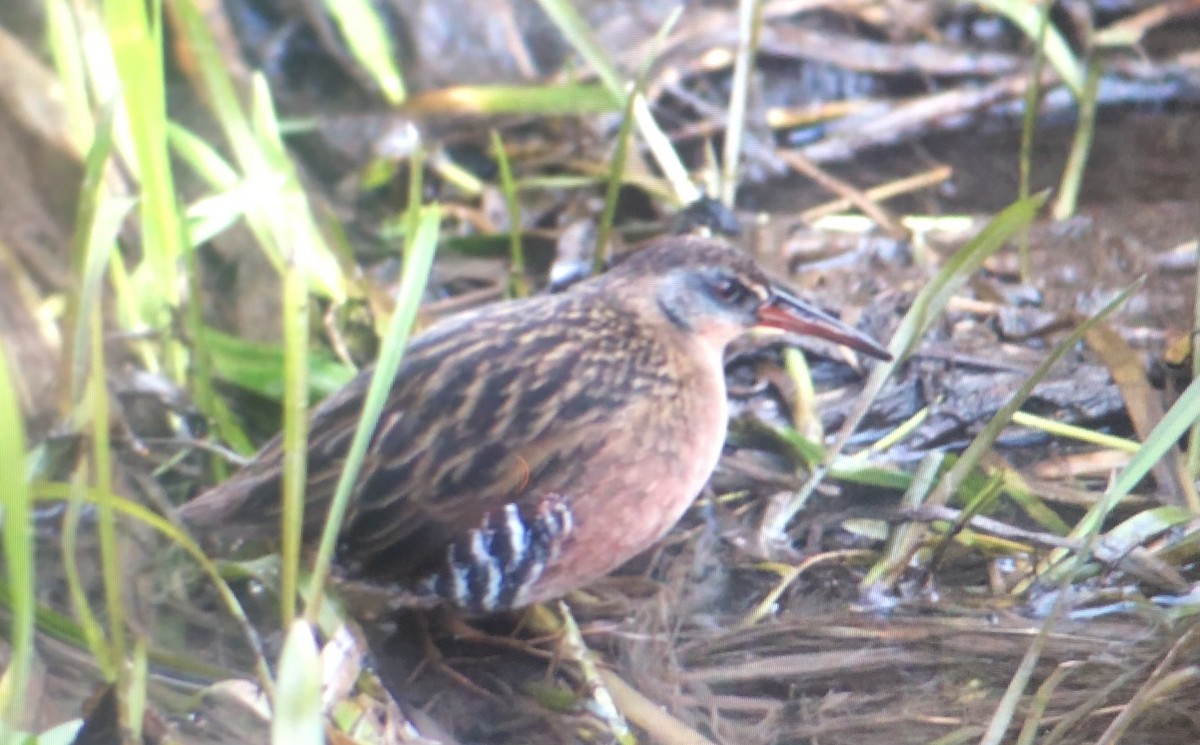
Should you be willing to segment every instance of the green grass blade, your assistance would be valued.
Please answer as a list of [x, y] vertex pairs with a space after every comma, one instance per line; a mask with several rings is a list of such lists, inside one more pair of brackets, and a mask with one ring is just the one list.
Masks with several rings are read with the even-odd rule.
[[[860, 596], [866, 597], [892, 583], [911, 565], [912, 556], [919, 547], [925, 532], [925, 526], [905, 522], [896, 529], [888, 541], [886, 549], [879, 559], [863, 577], [859, 584]], [[934, 487], [947, 455], [940, 451], [932, 451], [924, 455], [913, 476], [912, 482], [900, 501], [900, 509], [916, 509], [922, 505]]]
[[[262, 652], [263, 648], [262, 642], [230, 587], [224, 580], [216, 564], [184, 530], [143, 506], [113, 494], [104, 495], [94, 489], [86, 490], [84, 497], [89, 504], [98, 506], [107, 501], [112, 510], [161, 534], [182, 549], [195, 560], [201, 569], [212, 581], [223, 603], [241, 629], [254, 656], [260, 685], [270, 694], [274, 689], [274, 683]], [[72, 499], [73, 486], [59, 483], [38, 483], [33, 495], [40, 501], [63, 501]], [[61, 629], [64, 625], [59, 621], [58, 625]]]
[[1054, 437], [1073, 439], [1103, 448], [1108, 448], [1129, 453], [1137, 452], [1140, 447], [1140, 442], [1075, 425], [1023, 412], [1017, 412], [1012, 417], [1013, 423], [1043, 432]]
[[292, 262], [284, 269], [282, 306], [284, 335], [284, 408], [281, 531], [281, 571], [280, 610], [283, 629], [291, 628], [295, 614], [303, 525], [307, 464], [308, 415], [309, 402], [308, 377], [309, 318], [307, 285], [304, 270]]
[[[80, 473], [72, 482], [70, 497], [64, 519], [60, 544], [62, 548], [63, 564], [71, 610], [79, 627], [81, 639], [102, 670], [105, 677], [110, 679], [116, 677], [104, 648], [105, 642], [103, 628], [91, 607], [86, 588], [79, 572], [77, 540], [87, 487]], [[40, 626], [44, 633], [46, 627]]]
[[[1034, 133], [1042, 90], [1041, 79], [1045, 61], [1045, 38], [1050, 21], [1051, 3], [1045, 3], [1040, 14], [1035, 46], [1035, 52], [1030, 71], [1029, 83], [1025, 93], [1019, 154], [1018, 199], [1029, 198]], [[1029, 229], [1027, 227], [1020, 232], [1018, 240], [1018, 262], [1021, 281], [1027, 284], [1031, 281], [1032, 270], [1031, 266]]]
[[[631, 93], [618, 70], [596, 40], [587, 22], [568, 0], [538, 0], [540, 5], [572, 46], [597, 74], [603, 84], [622, 107], [628, 105]], [[644, 98], [633, 96], [632, 110], [635, 124], [670, 184], [679, 203], [689, 204], [699, 198], [699, 192], [689, 178], [687, 172], [670, 141], [657, 125]], [[680, 13], [677, 9], [667, 19], [659, 33], [660, 37], [673, 25]]]
[[68, 293], [65, 315], [67, 325], [66, 364], [69, 400], [73, 403], [80, 399], [87, 370], [87, 340], [88, 318], [101, 307], [99, 293], [101, 285], [93, 267], [88, 267], [88, 261], [95, 254], [90, 245], [99, 231], [94, 229], [103, 192], [103, 172], [108, 162], [113, 140], [113, 109], [110, 105], [99, 115], [99, 124], [92, 138], [92, 146], [87, 155], [75, 218], [75, 229], [71, 249], [72, 271], [78, 282], [73, 291]]
[[[631, 91], [627, 97], [622, 122], [616, 138], [606, 189], [604, 206], [599, 221], [592, 269], [594, 274], [601, 272], [608, 264], [608, 250], [615, 219], [618, 198], [622, 184], [634, 124], [638, 122], [639, 103], [644, 105], [644, 92], [647, 75], [668, 33], [678, 19], [678, 12], [673, 12], [654, 37], [653, 51], [647, 57]], [[652, 117], [646, 115], [645, 120], [657, 131]], [[672, 147], [669, 159], [678, 162]]]
[[[887, 347], [896, 361], [875, 365], [854, 407], [849, 414], [832, 447], [827, 450], [825, 464], [836, 462], [842, 450], [881, 391], [885, 382], [892, 372], [916, 347], [924, 335], [941, 314], [949, 300], [982, 265], [986, 258], [995, 252], [1013, 235], [1032, 220], [1044, 202], [1047, 195], [1041, 194], [1011, 204], [990, 221], [976, 237], [946, 261], [937, 274], [926, 284], [902, 320]], [[769, 539], [782, 538], [787, 525], [806, 502], [829, 471], [827, 464], [817, 468], [797, 493], [765, 522], [762, 529]]]
[[0, 480], [0, 515], [5, 564], [10, 594], [10, 651], [9, 663], [0, 682], [0, 714], [7, 723], [19, 722], [28, 705], [26, 695], [34, 657], [34, 640], [36, 597], [36, 582], [34, 570], [35, 549], [29, 485], [25, 474], [26, 446], [22, 412], [19, 402], [5, 345], [0, 343], [0, 463], [10, 464], [6, 474]]
[[[285, 353], [281, 345], [254, 342], [230, 335], [210, 327], [205, 327], [198, 339], [211, 355], [216, 377], [269, 399], [282, 401], [284, 395], [283, 374]], [[318, 348], [309, 353], [309, 402], [321, 399], [337, 391], [354, 377], [355, 371], [325, 350]]]
[[306, 608], [305, 619], [314, 624], [319, 613], [325, 583], [329, 575], [339, 532], [360, 468], [402, 358], [403, 351], [415, 319], [432, 264], [438, 238], [442, 210], [434, 205], [419, 208], [415, 202], [412, 209], [417, 228], [409, 232], [405, 252], [405, 266], [399, 289], [396, 309], [390, 321], [353, 440], [337, 485], [312, 572], [308, 596], [313, 599]]
[[596, 243], [592, 265], [592, 274], [598, 274], [607, 268], [609, 259], [608, 250], [615, 219], [617, 203], [628, 154], [628, 146], [631, 138], [634, 121], [633, 109], [641, 94], [636, 90], [629, 98], [616, 138], [605, 193], [605, 200], [597, 228]]
[[303, 621], [297, 621], [290, 627], [280, 659], [279, 670], [279, 683], [276, 690], [271, 727], [271, 745], [325, 745], [321, 694], [322, 682], [320, 658], [311, 626]]
[[133, 742], [143, 742], [143, 724], [145, 720], [148, 693], [149, 671], [149, 665], [147, 645], [144, 638], [140, 637], [135, 640], [132, 658], [130, 687], [127, 704], [130, 733]]
[[522, 239], [521, 208], [513, 175], [504, 142], [498, 130], [493, 129], [490, 134], [492, 149], [498, 165], [501, 191], [505, 202], [509, 223], [510, 267], [506, 293], [511, 297], [522, 298], [529, 295], [529, 285], [526, 271]]
[[1093, 141], [1097, 108], [1098, 88], [1102, 72], [1102, 60], [1097, 56], [1089, 64], [1085, 86], [1082, 95], [1078, 97], [1079, 105], [1077, 124], [1067, 162], [1064, 167], [1058, 194], [1052, 209], [1052, 214], [1055, 220], [1062, 221], [1068, 219], [1075, 214], [1078, 202], [1078, 197]]
[[[104, 495], [98, 502], [97, 519], [105, 604], [109, 622], [108, 645], [100, 661], [106, 673], [119, 683], [119, 694], [124, 695], [124, 611], [122, 591], [124, 580], [118, 553], [114, 516], [107, 497], [111, 495], [112, 455], [109, 440], [110, 421], [104, 343], [105, 332], [102, 296], [110, 259], [115, 253], [117, 232], [134, 202], [126, 199], [106, 199], [102, 176], [112, 145], [112, 109], [108, 108], [101, 116], [102, 125], [96, 132], [86, 161], [72, 254], [76, 284], [68, 305], [73, 330], [70, 339], [70, 378], [73, 403], [84, 400], [91, 430], [92, 466], [91, 479], [97, 492]], [[95, 622], [85, 604], [76, 606], [86, 626]], [[97, 627], [91, 626], [90, 640], [95, 648]]]
[[[153, 331], [170, 330], [174, 312], [180, 305], [180, 271], [184, 249], [183, 232], [168, 152], [161, 5], [140, 0], [105, 0], [104, 11], [106, 25], [120, 79], [139, 181], [143, 259], [131, 276], [141, 311], [140, 322]], [[173, 379], [182, 383], [186, 366], [185, 349], [176, 341], [166, 337], [161, 349], [163, 366]]]
[[[1069, 44], [1056, 27], [1052, 25], [1046, 28], [1042, 43], [1045, 57], [1056, 70], [1077, 99], [1082, 98], [1085, 86], [1085, 76], [1082, 65], [1073, 53]], [[974, 0], [975, 4], [986, 10], [992, 11], [1002, 15], [1023, 31], [1030, 39], [1037, 41], [1041, 35], [1041, 11], [1039, 3], [1033, 3], [1022, 0]]]
[[762, 24], [763, 4], [761, 0], [739, 0], [738, 5], [738, 41], [726, 118], [726, 125], [720, 184], [722, 202], [731, 209], [735, 206], [738, 177], [738, 169], [742, 147], [742, 138], [748, 104], [751, 72], [753, 68]]
[[625, 101], [626, 97], [624, 80], [596, 39], [589, 24], [572, 3], [567, 0], [538, 0], [539, 5], [564, 36], [568, 42], [594, 71], [605, 86], [620, 101]]
[[395, 106], [403, 103], [406, 97], [406, 89], [401, 73], [395, 62], [394, 50], [391, 41], [392, 37], [375, 7], [365, 0], [325, 0], [325, 7], [335, 20], [342, 32], [342, 36], [351, 52], [379, 87], [388, 104]]
[[79, 42], [80, 34], [68, 0], [48, 0], [45, 6], [47, 44], [59, 79], [62, 83], [69, 133], [78, 152], [84, 153], [91, 149], [94, 130], [97, 125], [92, 112], [89, 99], [87, 66]]
[[1067, 562], [1065, 550], [1052, 553], [1049, 560], [1054, 566], [1041, 575], [1043, 580], [1054, 582], [1064, 574], [1073, 575], [1089, 557], [1090, 551], [1103, 524], [1115, 506], [1143, 480], [1153, 466], [1175, 447], [1179, 439], [1200, 416], [1200, 379], [1195, 379], [1187, 388], [1146, 439], [1139, 450], [1113, 481], [1102, 497], [1076, 525], [1069, 537], [1084, 541], [1084, 547], [1076, 556], [1073, 562]]
[[531, 85], [468, 85], [440, 88], [412, 97], [402, 110], [415, 116], [434, 115], [492, 116], [510, 114], [529, 116], [581, 116], [616, 112], [620, 110], [624, 96], [615, 94], [606, 86], [593, 83], [563, 83]]
[[981, 743], [985, 745], [995, 745], [1002, 740], [1016, 714], [1018, 703], [1029, 683], [1043, 651], [1050, 632], [1061, 614], [1067, 594], [1065, 588], [1089, 560], [1101, 526], [1121, 498], [1128, 494], [1178, 440], [1200, 413], [1200, 380], [1195, 380], [1150, 434], [1143, 446], [1096, 504], [1075, 527], [1070, 537], [1082, 540], [1082, 548], [1069, 557], [1065, 550], [1054, 551], [1038, 577], [1041, 582], [1057, 585], [1055, 601], [1038, 634], [1028, 648], [1017, 671], [1010, 682]]
[[[207, 166], [197, 169], [219, 191], [240, 190], [243, 198], [224, 202], [237, 211], [224, 217], [227, 224], [242, 215], [267, 257], [282, 274], [289, 250], [306, 254], [305, 266], [311, 291], [337, 303], [344, 302], [350, 280], [325, 242], [318, 228], [291, 159], [280, 138], [280, 127], [275, 115], [267, 86], [260, 75], [254, 77], [250, 112], [244, 109], [215, 42], [193, 0], [176, 0], [172, 7], [179, 27], [195, 55], [203, 99], [209, 104], [229, 143], [239, 170], [236, 181], [195, 143], [187, 143], [180, 152], [201, 158]], [[171, 130], [172, 141], [178, 147], [182, 139], [178, 130]], [[209, 215], [209, 220], [219, 220], [217, 216]]]
[[338, 261], [327, 245], [313, 218], [307, 196], [299, 180], [291, 157], [280, 137], [280, 129], [267, 83], [261, 75], [253, 77], [252, 118], [258, 148], [252, 170], [247, 171], [247, 179], [254, 187], [246, 215], [251, 224], [258, 222], [261, 226], [256, 232], [263, 246], [283, 274], [289, 262], [302, 269], [313, 291], [339, 304], [347, 298], [347, 280]]
[[[962, 484], [967, 474], [974, 470], [984, 455], [1011, 419], [1057, 362], [1082, 339], [1084, 334], [1097, 323], [1107, 317], [1125, 303], [1132, 294], [1143, 286], [1145, 278], [1143, 277], [1126, 288], [1095, 314], [1087, 319], [1060, 341], [1042, 361], [1021, 386], [997, 412], [974, 439], [942, 479], [928, 502], [933, 505], [946, 505]], [[968, 517], [967, 510], [963, 514]]]
[[[119, 697], [127, 690], [124, 598], [123, 594], [124, 578], [121, 563], [114, 511], [111, 503], [115, 496], [113, 492], [112, 451], [110, 444], [110, 423], [103, 313], [94, 312], [89, 332], [91, 354], [88, 393], [90, 412], [93, 473], [93, 484], [100, 497], [97, 507], [97, 532], [99, 537], [100, 561], [103, 579], [105, 603], [108, 619], [109, 660], [115, 669]], [[95, 253], [106, 253], [108, 247], [96, 247]]]

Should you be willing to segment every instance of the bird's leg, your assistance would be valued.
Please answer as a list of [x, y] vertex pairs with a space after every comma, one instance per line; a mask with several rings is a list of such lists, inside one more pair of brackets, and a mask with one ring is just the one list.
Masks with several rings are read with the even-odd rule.
[[574, 522], [568, 501], [560, 495], [549, 494], [528, 505], [509, 503], [484, 515], [477, 527], [469, 529], [448, 545], [444, 563], [429, 580], [430, 590], [468, 613], [478, 615], [524, 606], [531, 588], [542, 576], [548, 564], [557, 559], [562, 545], [573, 529]]
[[421, 641], [421, 645], [425, 656], [409, 676], [408, 683], [414, 681], [427, 665], [444, 675], [466, 690], [494, 701], [500, 700], [496, 694], [481, 687], [464, 674], [455, 669], [446, 661], [444, 656], [434, 640], [429, 627], [427, 617], [419, 612], [415, 617]]
[[[531, 657], [550, 661], [556, 658], [555, 652], [544, 649], [548, 642], [556, 641], [559, 637], [558, 633], [546, 634], [526, 638], [522, 636], [523, 621], [510, 631], [502, 634], [487, 631], [473, 626], [469, 620], [450, 612], [438, 628], [459, 642], [467, 642], [478, 645], [520, 653]], [[533, 605], [526, 613], [533, 608], [541, 608]]]

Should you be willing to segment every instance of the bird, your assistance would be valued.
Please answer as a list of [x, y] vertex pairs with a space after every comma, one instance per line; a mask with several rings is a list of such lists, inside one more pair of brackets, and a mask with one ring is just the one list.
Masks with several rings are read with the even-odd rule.
[[[747, 252], [719, 239], [671, 235], [649, 241], [604, 273], [575, 284], [565, 292], [499, 302], [441, 320], [410, 340], [369, 444], [339, 536], [335, 564], [340, 576], [480, 617], [557, 599], [606, 575], [664, 537], [705, 487], [723, 450], [728, 416], [723, 360], [725, 346], [754, 327], [770, 327], [829, 340], [883, 361], [892, 359], [888, 351], [869, 336], [777, 287]], [[228, 538], [265, 540], [279, 535], [283, 450], [278, 436], [231, 478], [183, 504], [176, 512], [186, 527]], [[319, 535], [371, 380], [368, 368], [310, 412], [304, 530], [307, 542]]]

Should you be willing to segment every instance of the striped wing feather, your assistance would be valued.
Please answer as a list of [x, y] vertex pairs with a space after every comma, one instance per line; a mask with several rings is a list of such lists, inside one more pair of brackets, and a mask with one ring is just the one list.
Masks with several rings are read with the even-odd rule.
[[[407, 351], [360, 475], [341, 539], [342, 566], [350, 575], [375, 580], [406, 580], [429, 575], [444, 558], [447, 545], [510, 502], [527, 507], [548, 494], [569, 494], [611, 423], [605, 421], [628, 402], [636, 370], [640, 386], [663, 372], [661, 353], [648, 339], [634, 314], [578, 292], [503, 305], [449, 319], [416, 338]], [[281, 447], [277, 437], [241, 473], [181, 508], [182, 518], [196, 526], [219, 525], [231, 535], [265, 538], [278, 535]], [[330, 503], [369, 383], [369, 371], [315, 409], [311, 419], [305, 532], [318, 533]]]

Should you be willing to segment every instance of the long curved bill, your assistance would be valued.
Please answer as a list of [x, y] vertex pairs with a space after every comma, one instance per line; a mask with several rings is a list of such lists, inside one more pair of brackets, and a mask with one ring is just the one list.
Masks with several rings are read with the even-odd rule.
[[832, 341], [881, 360], [890, 361], [894, 358], [887, 350], [872, 338], [806, 302], [774, 288], [771, 294], [758, 310], [758, 320], [760, 325]]

